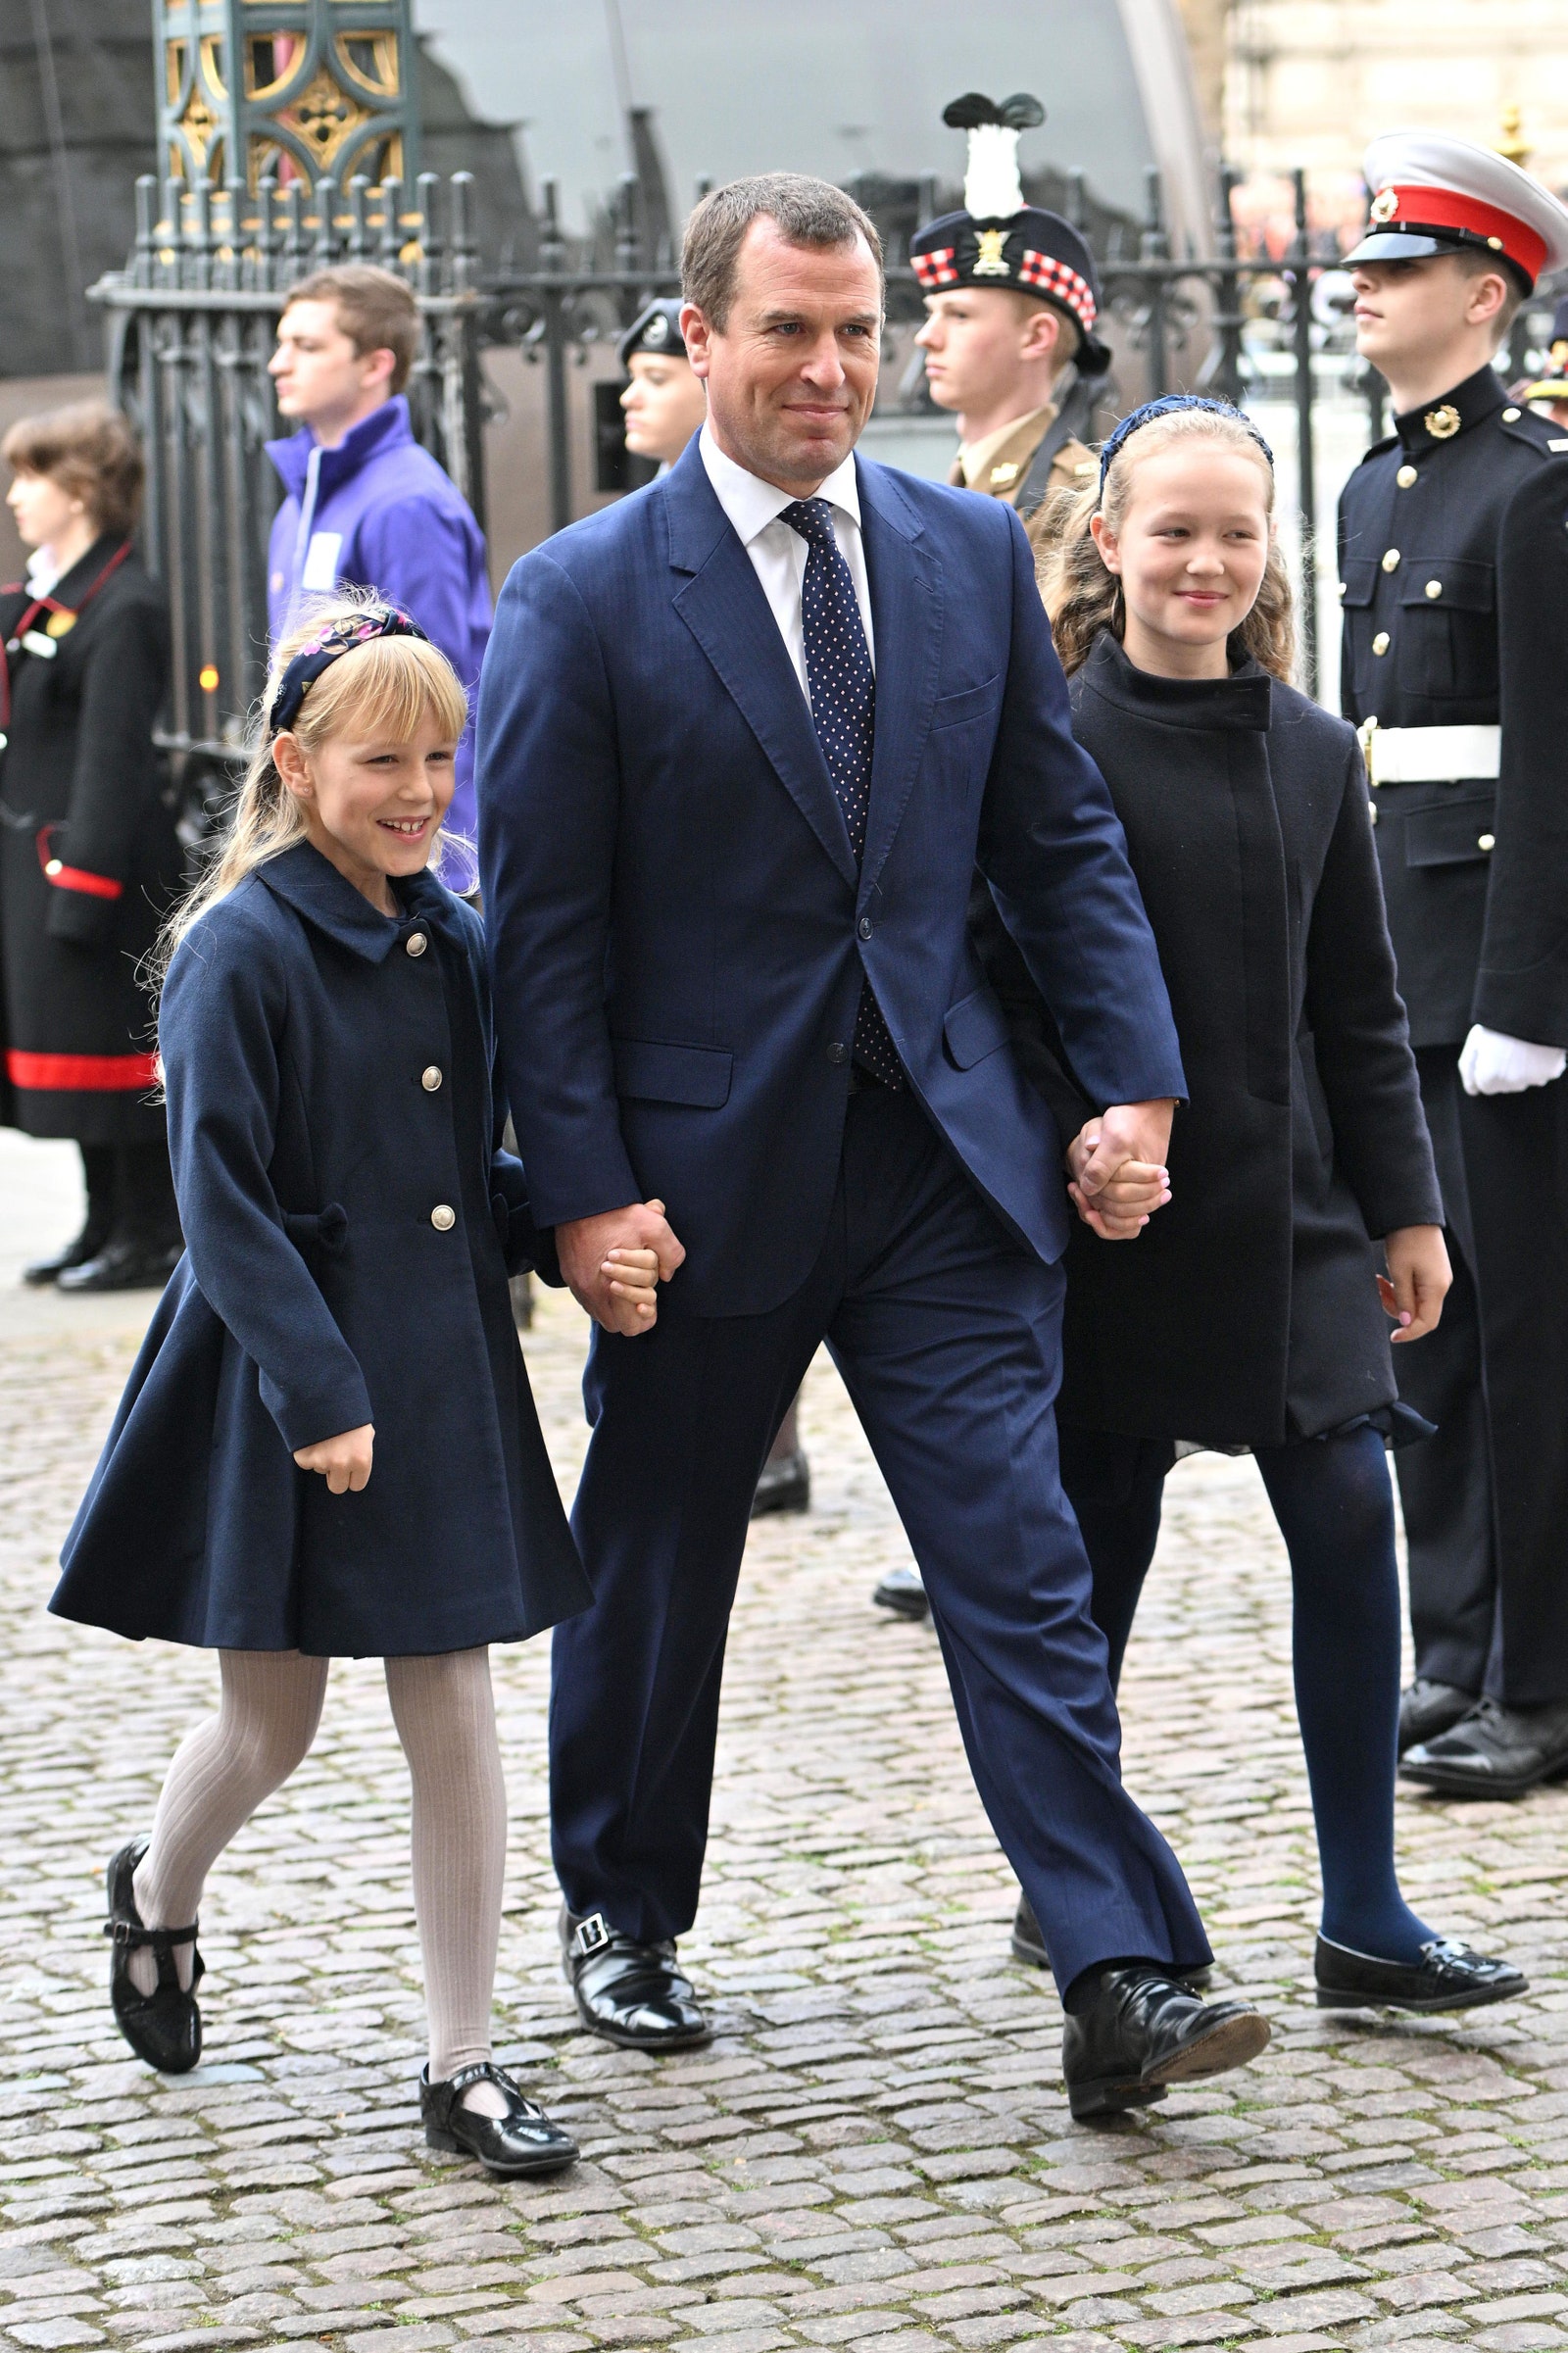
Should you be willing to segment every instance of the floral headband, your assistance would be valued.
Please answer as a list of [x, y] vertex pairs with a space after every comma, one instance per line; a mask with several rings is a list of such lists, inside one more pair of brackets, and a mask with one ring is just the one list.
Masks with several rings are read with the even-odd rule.
[[337, 660], [366, 642], [404, 635], [428, 643], [426, 634], [409, 614], [396, 608], [388, 607], [358, 615], [351, 621], [334, 623], [323, 630], [291, 659], [281, 677], [269, 713], [268, 732], [272, 736], [293, 726], [310, 686]]
[[1100, 488], [1102, 493], [1108, 467], [1128, 438], [1141, 427], [1162, 417], [1188, 411], [1204, 411], [1241, 423], [1264, 454], [1272, 469], [1274, 463], [1273, 452], [1262, 435], [1244, 413], [1227, 403], [1192, 394], [1170, 394], [1146, 403], [1121, 419], [1103, 445], [1100, 462]]

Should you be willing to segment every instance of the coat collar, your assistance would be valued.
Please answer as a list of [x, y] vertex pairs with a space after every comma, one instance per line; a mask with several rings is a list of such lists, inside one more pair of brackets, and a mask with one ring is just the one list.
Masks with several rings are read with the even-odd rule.
[[[412, 445], [414, 439], [407, 398], [399, 394], [353, 426], [339, 447], [320, 450], [318, 470], [318, 497], [321, 497], [358, 472], [371, 458], [395, 448]], [[303, 426], [292, 435], [268, 442], [265, 447], [288, 494], [299, 498], [304, 492], [311, 456], [319, 447], [310, 426]]]
[[1505, 403], [1507, 395], [1495, 368], [1489, 364], [1440, 399], [1394, 418], [1395, 431], [1400, 444], [1408, 452], [1430, 456], [1434, 450], [1494, 415]]
[[303, 841], [270, 859], [257, 869], [257, 879], [316, 929], [371, 963], [381, 963], [414, 930], [426, 927], [453, 939], [459, 933], [453, 898], [427, 869], [395, 885], [406, 910], [398, 919], [381, 915], [313, 845]]
[[888, 469], [856, 460], [877, 661], [876, 720], [866, 848], [858, 878], [844, 820], [800, 684], [754, 567], [712, 488], [695, 437], [669, 474], [649, 493], [662, 499], [666, 522], [674, 605], [835, 866], [861, 894], [874, 887], [912, 786], [935, 694], [935, 656], [941, 630], [938, 567], [920, 544], [924, 525]]
[[1161, 677], [1134, 667], [1120, 643], [1106, 628], [1097, 638], [1083, 671], [1085, 683], [1108, 703], [1136, 716], [1164, 725], [1203, 731], [1266, 732], [1271, 722], [1272, 679], [1255, 662], [1250, 661], [1224, 680], [1180, 680]]
[[78, 602], [95, 583], [106, 566], [124, 543], [122, 534], [102, 533], [71, 568], [57, 578], [47, 593], [51, 603], [74, 611]]

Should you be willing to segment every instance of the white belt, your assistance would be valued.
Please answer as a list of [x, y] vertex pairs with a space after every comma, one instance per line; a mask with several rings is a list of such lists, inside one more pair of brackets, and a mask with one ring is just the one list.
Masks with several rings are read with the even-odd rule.
[[1373, 718], [1358, 730], [1372, 785], [1495, 779], [1500, 773], [1500, 725], [1470, 725], [1384, 728]]

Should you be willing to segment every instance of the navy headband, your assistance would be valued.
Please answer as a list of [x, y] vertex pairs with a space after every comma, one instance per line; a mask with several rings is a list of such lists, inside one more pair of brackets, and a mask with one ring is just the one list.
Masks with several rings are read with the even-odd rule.
[[1102, 493], [1108, 467], [1128, 438], [1143, 426], [1162, 417], [1189, 411], [1201, 411], [1229, 418], [1242, 424], [1263, 453], [1272, 469], [1274, 463], [1273, 452], [1262, 435], [1244, 413], [1227, 403], [1192, 394], [1179, 393], [1163, 396], [1143, 405], [1121, 419], [1103, 445], [1100, 462], [1100, 488]]
[[309, 688], [334, 662], [363, 644], [383, 638], [405, 636], [429, 643], [425, 633], [409, 614], [396, 608], [388, 607], [357, 614], [352, 620], [327, 626], [290, 661], [280, 679], [268, 718], [268, 734], [274, 735], [293, 726]]

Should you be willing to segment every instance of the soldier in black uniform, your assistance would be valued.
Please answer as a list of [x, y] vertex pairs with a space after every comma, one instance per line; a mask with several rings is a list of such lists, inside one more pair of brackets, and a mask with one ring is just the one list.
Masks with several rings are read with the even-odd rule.
[[1364, 168], [1373, 194], [1368, 233], [1347, 263], [1355, 286], [1358, 347], [1390, 382], [1396, 425], [1347, 483], [1340, 510], [1344, 711], [1362, 727], [1388, 910], [1446, 1204], [1454, 1281], [1440, 1331], [1400, 1359], [1401, 1397], [1439, 1426], [1437, 1437], [1402, 1451], [1397, 1464], [1408, 1540], [1417, 1676], [1401, 1706], [1401, 1772], [1443, 1789], [1517, 1795], [1568, 1762], [1568, 1088], [1563, 1087], [1568, 1007], [1556, 942], [1568, 909], [1568, 838], [1560, 814], [1561, 714], [1553, 735], [1533, 701], [1562, 669], [1559, 604], [1534, 678], [1508, 641], [1532, 560], [1514, 542], [1539, 521], [1544, 470], [1564, 438], [1553, 422], [1509, 398], [1492, 364], [1513, 315], [1541, 272], [1568, 264], [1568, 214], [1536, 182], [1494, 154], [1432, 133], [1397, 133], [1374, 142]]

